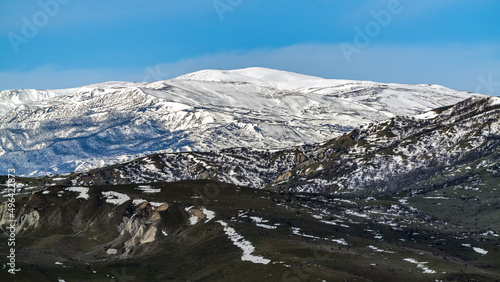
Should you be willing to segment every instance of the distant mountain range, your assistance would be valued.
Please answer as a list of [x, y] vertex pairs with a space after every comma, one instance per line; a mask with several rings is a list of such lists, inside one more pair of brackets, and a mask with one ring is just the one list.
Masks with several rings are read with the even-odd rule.
[[[160, 154], [153, 155], [130, 162], [70, 175], [63, 180], [67, 185], [95, 185], [145, 183], [162, 181], [169, 182], [182, 180], [209, 179], [238, 185], [284, 191], [334, 194], [367, 195], [396, 194], [405, 191], [422, 192], [452, 185], [462, 184], [472, 188], [492, 184], [500, 175], [500, 97], [472, 97], [455, 105], [437, 109], [412, 117], [394, 117], [384, 121], [363, 126], [339, 137], [320, 144], [300, 146], [283, 150], [268, 150], [244, 148], [225, 149], [217, 152], [195, 152]], [[484, 176], [477, 180], [478, 173]]]
[[[342, 279], [348, 281], [497, 281], [500, 277], [499, 243], [500, 231], [500, 200], [498, 186], [500, 175], [500, 97], [472, 97], [451, 106], [442, 107], [411, 117], [395, 117], [363, 126], [341, 136], [321, 143], [293, 147], [282, 150], [232, 148], [208, 152], [187, 152], [154, 154], [125, 163], [54, 177], [16, 178], [16, 182], [25, 184], [16, 199], [16, 209], [12, 209], [6, 197], [0, 198], [0, 227], [6, 231], [14, 216], [17, 236], [18, 277], [24, 280], [107, 281], [125, 279], [132, 281], [325, 281]], [[8, 244], [1, 244], [0, 252], [9, 253]], [[0, 279], [8, 280], [6, 272], [0, 272]]]
[[[500, 274], [500, 201], [498, 186], [500, 175], [500, 98], [454, 91], [434, 85], [399, 85], [322, 79], [266, 69], [253, 68], [233, 71], [202, 71], [170, 80], [147, 84], [113, 82], [67, 90], [47, 91], [23, 90], [2, 92], [1, 145], [0, 168], [5, 169], [12, 165], [20, 172], [33, 175], [68, 172], [57, 176], [15, 177], [19, 193], [15, 195], [15, 209], [4, 188], [0, 200], [0, 229], [8, 231], [15, 222], [16, 278], [26, 281], [332, 281], [498, 281]], [[10, 246], [0, 243], [0, 253], [13, 253]], [[12, 279], [10, 273], [0, 272], [0, 281]], [[11, 232], [0, 235], [7, 243]], [[8, 176], [0, 176], [7, 183]]]
[[[0, 174], [6, 174], [7, 167], [14, 167], [19, 174], [35, 176], [49, 174], [58, 174], [80, 171], [128, 161], [154, 153], [201, 151], [208, 152], [237, 147], [245, 147], [257, 149], [281, 149], [306, 144], [324, 142], [350, 131], [359, 126], [399, 116], [412, 116], [436, 108], [453, 104], [479, 94], [455, 91], [436, 85], [418, 85], [388, 84], [363, 81], [333, 80], [261, 68], [228, 71], [206, 70], [193, 73], [169, 80], [150, 83], [109, 82], [77, 88], [57, 90], [9, 90], [0, 92]], [[258, 186], [266, 181], [251, 184]]]

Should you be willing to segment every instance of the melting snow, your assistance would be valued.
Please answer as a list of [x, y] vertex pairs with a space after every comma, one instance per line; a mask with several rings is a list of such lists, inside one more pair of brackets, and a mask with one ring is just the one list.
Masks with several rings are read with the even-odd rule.
[[417, 267], [420, 268], [424, 270], [423, 273], [430, 274], [434, 274], [437, 272], [433, 270], [432, 270], [425, 266], [428, 262], [419, 262], [414, 259], [410, 258], [406, 258], [402, 260], [404, 260], [411, 263], [416, 264], [417, 264]]
[[150, 204], [154, 207], [151, 209], [155, 210], [156, 207], [160, 207], [165, 203], [161, 202], [162, 203], [158, 202], [149, 202], [149, 204]]
[[[477, 247], [472, 247], [472, 248], [474, 251], [483, 255], [485, 255], [489, 252], [481, 248]], [[467, 244], [463, 243], [462, 246], [467, 247], [471, 247], [471, 244]]]
[[481, 248], [475, 247], [473, 247], [473, 249], [474, 251], [483, 255], [485, 255], [489, 252]]
[[195, 225], [199, 220], [199, 218], [197, 216], [193, 215], [192, 215], [189, 220], [190, 220], [190, 225]]
[[134, 204], [132, 205], [137, 205], [135, 206], [142, 204], [143, 202], [147, 202], [146, 200], [142, 199], [134, 199], [132, 203]]
[[351, 210], [346, 210], [345, 213], [351, 215], [358, 217], [367, 218], [368, 218], [368, 215], [359, 213]]
[[387, 251], [371, 245], [369, 245], [368, 248], [372, 249], [377, 252], [392, 253], [396, 253], [392, 251]]
[[241, 258], [242, 261], [250, 261], [254, 263], [267, 264], [271, 261], [260, 256], [256, 256], [251, 254], [255, 251], [255, 247], [248, 241], [244, 239], [244, 237], [239, 234], [225, 222], [220, 220], [216, 221], [221, 224], [224, 228], [225, 233], [226, 233], [233, 243], [236, 246], [243, 250], [243, 254]]
[[276, 229], [277, 227], [278, 226], [263, 224], [258, 223], [255, 225], [262, 228], [271, 229]]
[[349, 245], [349, 244], [345, 239], [341, 238], [339, 239], [331, 239], [331, 241], [335, 242], [342, 245]]
[[207, 218], [205, 222], [207, 222], [214, 218], [215, 216], [215, 212], [208, 210], [204, 208], [202, 208], [202, 212], [207, 216]]
[[156, 188], [156, 190], [153, 186], [147, 185], [141, 185], [136, 188], [136, 189], [140, 190], [145, 193], [151, 194], [153, 193], [157, 193], [161, 192], [161, 188]]
[[404, 205], [408, 204], [408, 203], [407, 199], [409, 198], [402, 198], [404, 199], [399, 199], [398, 202]]
[[356, 205], [356, 202], [350, 200], [344, 199], [334, 199], [334, 200], [342, 202], [351, 204]]
[[500, 236], [498, 233], [497, 235], [494, 231], [488, 230], [490, 231], [487, 231], [483, 233], [482, 234], [482, 235], [487, 236], [492, 235], [490, 236], [498, 237]]
[[117, 205], [121, 205], [131, 199], [130, 198], [128, 195], [121, 193], [120, 193], [113, 191], [106, 191], [101, 193], [106, 197], [106, 202], [109, 203]]
[[300, 233], [300, 230], [302, 229], [295, 227], [291, 227], [292, 233], [295, 235], [301, 236], [314, 239], [321, 239], [321, 238], [316, 236], [310, 235], [304, 233]]
[[[190, 225], [196, 225], [194, 224], [198, 223], [199, 219], [197, 216], [193, 215], [191, 215], [189, 219], [190, 223]], [[188, 212], [193, 208], [195, 207], [193, 206], [189, 206], [191, 207], [187, 207], [186, 206], [185, 211]]]
[[49, 194], [51, 192], [49, 191], [45, 190], [47, 191], [43, 191], [42, 194]]
[[[205, 208], [201, 208], [200, 210], [205, 214], [206, 218], [205, 223], [208, 222], [214, 218], [215, 218], [215, 212], [208, 210]], [[190, 219], [189, 217], [190, 225], [194, 225], [200, 221], [200, 219], [199, 217], [195, 215], [191, 215]], [[194, 206], [190, 206], [185, 208], [185, 211], [188, 212], [192, 209], [194, 208]]]
[[83, 187], [69, 187], [64, 189], [67, 191], [74, 192], [78, 192], [80, 193], [78, 197], [76, 198], [82, 198], [86, 200], [88, 200], [90, 196], [89, 197], [89, 193], [88, 195], [89, 188]]
[[271, 229], [276, 229], [277, 227], [277, 226], [265, 224], [263, 223], [267, 223], [270, 221], [265, 219], [264, 219], [260, 217], [252, 216], [248, 217], [254, 222], [257, 224], [255, 225], [262, 228]]
[[254, 216], [250, 216], [249, 218], [253, 221], [257, 223], [266, 223], [270, 221], [268, 220], [266, 220], [260, 217]]
[[430, 112], [426, 112], [415, 116], [415, 118], [419, 119], [423, 119], [427, 120], [428, 119], [432, 119], [438, 116], [438, 114], [437, 113], [433, 111], [428, 111]]

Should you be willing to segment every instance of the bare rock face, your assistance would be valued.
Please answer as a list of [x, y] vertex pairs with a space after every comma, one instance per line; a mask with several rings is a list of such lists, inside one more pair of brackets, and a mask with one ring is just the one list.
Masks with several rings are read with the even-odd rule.
[[157, 237], [158, 232], [158, 225], [161, 220], [160, 212], [167, 210], [169, 206], [168, 203], [153, 203], [143, 202], [135, 207], [134, 213], [129, 217], [124, 216], [121, 222], [117, 227], [119, 234], [119, 236], [111, 242], [112, 249], [117, 251], [107, 251], [108, 254], [126, 256], [132, 255], [136, 247], [143, 244], [154, 242]]
[[[29, 229], [37, 227], [39, 222], [40, 216], [37, 210], [26, 214], [23, 214], [16, 218], [15, 222], [16, 229], [16, 233], [19, 233]], [[8, 203], [4, 203], [0, 205], [0, 226], [9, 225], [9, 220], [10, 220], [8, 208]]]

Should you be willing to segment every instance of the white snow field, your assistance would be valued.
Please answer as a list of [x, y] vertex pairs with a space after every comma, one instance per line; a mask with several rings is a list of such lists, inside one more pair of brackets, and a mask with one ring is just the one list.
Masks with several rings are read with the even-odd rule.
[[173, 79], [151, 83], [109, 82], [68, 89], [52, 90], [8, 90], [0, 92], [0, 171], [14, 164], [19, 174], [32, 176], [80, 171], [126, 161], [152, 153], [190, 151], [206, 151], [232, 147], [246, 147], [276, 149], [307, 143], [316, 143], [334, 138], [360, 125], [389, 118], [395, 115], [416, 115], [438, 107], [453, 104], [477, 94], [455, 91], [438, 85], [411, 85], [328, 79], [263, 68], [249, 68], [229, 71], [205, 70], [181, 76]]

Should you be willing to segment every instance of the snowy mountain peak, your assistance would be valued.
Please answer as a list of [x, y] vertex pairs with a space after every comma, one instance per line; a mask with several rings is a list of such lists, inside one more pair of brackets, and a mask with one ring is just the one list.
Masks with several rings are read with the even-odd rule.
[[212, 69], [202, 70], [177, 77], [177, 79], [194, 80], [215, 81], [238, 82], [253, 82], [250, 80], [261, 82], [294, 81], [292, 80], [324, 80], [323, 78], [305, 75], [284, 71], [259, 67], [252, 67], [248, 68], [232, 70], [216, 70]]
[[17, 90], [10, 90], [0, 91], [0, 116], [5, 114], [16, 107], [27, 103], [41, 101], [49, 99], [59, 95], [56, 92], [44, 90], [24, 89], [19, 89]]
[[207, 70], [185, 75], [174, 79], [152, 83], [106, 82], [77, 88], [56, 90], [15, 90], [0, 93], [0, 169], [15, 165], [20, 174], [37, 175], [48, 173], [63, 173], [111, 164], [158, 152], [207, 151], [235, 147], [245, 147], [273, 149], [326, 141], [364, 124], [382, 120], [398, 115], [414, 115], [436, 108], [456, 103], [470, 97], [475, 94], [424, 85], [385, 84], [363, 81], [333, 80], [262, 68], [250, 68], [241, 70], [225, 71]]
[[287, 90], [296, 90], [305, 87], [309, 87], [315, 85], [322, 85], [335, 86], [354, 81], [342, 80], [326, 79], [318, 77], [271, 69], [258, 67], [252, 67], [250, 68], [223, 71], [225, 70], [203, 70], [177, 77], [178, 80], [193, 80], [217, 82], [233, 82], [250, 83], [261, 86], [270, 87]]

